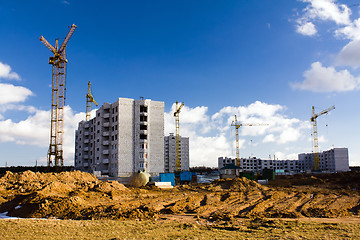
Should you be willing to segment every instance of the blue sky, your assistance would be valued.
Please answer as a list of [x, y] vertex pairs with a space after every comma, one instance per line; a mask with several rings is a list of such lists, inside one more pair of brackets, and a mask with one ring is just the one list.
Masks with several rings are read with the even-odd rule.
[[0, 165], [33, 165], [36, 160], [45, 164], [46, 154], [49, 142], [49, 113], [51, 101], [51, 66], [47, 63], [51, 52], [37, 39], [42, 35], [52, 44], [66, 36], [69, 26], [74, 23], [78, 26], [67, 47], [67, 112], [65, 120], [65, 162], [72, 165], [74, 130], [78, 122], [84, 118], [87, 82], [91, 80], [93, 94], [98, 103], [114, 102], [117, 97], [148, 98], [165, 102], [165, 133], [174, 132], [174, 120], [171, 115], [174, 101], [186, 102], [181, 116], [181, 135], [190, 137], [190, 165], [216, 166], [218, 156], [235, 156], [234, 142], [235, 138], [234, 130], [230, 126], [234, 113], [245, 123], [269, 123], [267, 127], [243, 127], [240, 131], [241, 157], [256, 156], [264, 159], [274, 155], [280, 159], [296, 159], [298, 153], [312, 151], [310, 118], [312, 104], [320, 111], [335, 104], [336, 109], [318, 119], [320, 141], [319, 146], [322, 151], [334, 147], [349, 147], [350, 165], [360, 165], [360, 153], [358, 140], [360, 133], [359, 120], [360, 33], [359, 6], [352, 1], [315, 0], [201, 1], [74, 1], [70, 0], [32, 1], [0, 1]]

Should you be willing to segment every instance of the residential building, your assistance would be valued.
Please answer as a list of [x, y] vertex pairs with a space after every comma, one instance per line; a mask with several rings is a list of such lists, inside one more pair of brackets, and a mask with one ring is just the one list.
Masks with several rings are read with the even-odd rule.
[[102, 175], [107, 175], [117, 177], [129, 177], [133, 172], [144, 171], [154, 175], [164, 172], [164, 102], [148, 100], [136, 100], [125, 98], [120, 98], [112, 104], [104, 103], [96, 112], [96, 116], [92, 119], [88, 121], [81, 121], [78, 126], [75, 136], [75, 167], [80, 170], [89, 172], [100, 171]]
[[[276, 174], [293, 174], [303, 172], [307, 172], [312, 171], [313, 167], [314, 159], [314, 153], [303, 153], [298, 155], [298, 160], [272, 160], [270, 159], [266, 160], [255, 158], [240, 158], [240, 165], [241, 171], [245, 171], [260, 172], [264, 169], [274, 169]], [[325, 172], [332, 172], [349, 171], [348, 150], [347, 148], [334, 148], [327, 151], [324, 151], [319, 154], [320, 171]], [[227, 165], [232, 165], [236, 164], [236, 158], [218, 157], [218, 169], [221, 169]]]
[[[319, 170], [325, 172], [323, 171], [333, 172], [350, 171], [349, 167], [348, 150], [347, 148], [332, 148], [332, 149], [325, 151], [319, 153]], [[301, 162], [301, 166], [300, 166], [303, 171], [311, 170], [313, 167], [315, 154], [313, 153], [302, 153], [298, 155], [299, 161]]]
[[[164, 154], [165, 152], [164, 158], [165, 172], [175, 172], [176, 168], [176, 135], [175, 137], [173, 133], [170, 133], [170, 135], [164, 137]], [[180, 148], [180, 157], [181, 171], [189, 171], [189, 138], [187, 137], [181, 137], [180, 135], [180, 142], [179, 140]]]

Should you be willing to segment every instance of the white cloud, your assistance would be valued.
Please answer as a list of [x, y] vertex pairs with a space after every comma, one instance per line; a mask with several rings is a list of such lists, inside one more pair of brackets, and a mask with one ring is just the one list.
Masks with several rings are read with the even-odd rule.
[[311, 65], [311, 69], [306, 71], [304, 74], [305, 78], [303, 82], [299, 83], [291, 83], [292, 88], [296, 89], [305, 90], [309, 90], [315, 92], [341, 92], [354, 90], [359, 89], [360, 85], [359, 79], [350, 74], [348, 70], [336, 71], [335, 67], [323, 67], [320, 62], [315, 62]]
[[[211, 116], [207, 112], [207, 107], [200, 107], [190, 108], [186, 106], [180, 114], [180, 136], [189, 137], [190, 145], [190, 158], [191, 166], [207, 165], [208, 166], [217, 166], [217, 158], [223, 156], [234, 156], [235, 150], [235, 136], [234, 127], [231, 127], [231, 123], [234, 119], [235, 113], [241, 123], [268, 123], [268, 126], [246, 126], [240, 127], [239, 132], [240, 137], [239, 141], [240, 149], [240, 153], [247, 148], [252, 149], [257, 147], [262, 148], [259, 144], [260, 140], [255, 140], [260, 137], [264, 139], [262, 143], [267, 144], [272, 142], [283, 145], [302, 139], [303, 130], [311, 128], [309, 123], [293, 118], [288, 118], [284, 113], [286, 107], [279, 105], [273, 105], [257, 101], [247, 106], [240, 106], [236, 107], [228, 106], [221, 109]], [[165, 114], [165, 134], [174, 133], [175, 127], [173, 114], [174, 110], [174, 104], [170, 111]]]
[[354, 21], [346, 26], [336, 30], [335, 33], [336, 36], [341, 37], [345, 39], [356, 40], [360, 40], [360, 18], [355, 20]]
[[20, 80], [20, 76], [16, 73], [11, 71], [11, 67], [7, 64], [3, 64], [5, 63], [0, 62], [0, 78], [1, 78], [9, 79]]
[[[15, 105], [9, 109], [21, 111], [26, 111], [30, 114], [24, 121], [14, 122], [13, 120], [4, 118], [0, 119], [0, 142], [13, 142], [17, 144], [36, 146], [47, 149], [49, 145], [50, 131], [50, 111], [43, 111], [30, 106], [19, 106], [17, 109]], [[72, 109], [67, 105], [64, 109], [64, 134], [63, 138], [64, 164], [69, 165], [73, 165], [75, 141], [74, 133], [79, 121], [85, 119], [85, 113], [74, 113]], [[44, 150], [44, 155], [41, 159], [46, 159], [47, 150]], [[95, 108], [90, 114], [95, 117]]]
[[356, 40], [352, 41], [344, 47], [338, 55], [337, 58], [337, 64], [341, 65], [345, 65], [350, 66], [356, 68], [360, 67], [360, 40]]
[[298, 154], [296, 153], [292, 153], [288, 154], [278, 151], [276, 152], [275, 153], [275, 158], [279, 160], [297, 160], [298, 158]]
[[345, 4], [339, 4], [334, 0], [303, 0], [303, 2], [306, 2], [310, 4], [304, 9], [305, 15], [306, 18], [311, 19], [316, 19], [334, 21], [336, 24], [341, 25], [346, 25], [351, 23], [350, 19], [351, 11]]
[[299, 23], [296, 27], [296, 31], [301, 34], [304, 35], [308, 36], [312, 36], [316, 34], [317, 32], [317, 30], [315, 26], [312, 22], [299, 22]]
[[1, 83], [0, 84], [0, 104], [5, 104], [12, 103], [21, 102], [25, 101], [28, 97], [33, 95], [33, 93], [28, 89], [24, 87], [20, 86], [15, 86], [11, 84]]
[[[303, 13], [300, 17], [296, 19], [296, 31], [300, 34], [308, 36], [313, 36], [317, 33], [317, 29], [314, 23], [321, 21], [332, 21], [339, 26], [345, 26], [344, 29], [353, 24], [352, 23], [350, 17], [352, 13], [349, 7], [344, 4], [340, 4], [333, 0], [303, 0], [301, 1], [309, 4], [303, 9]], [[339, 32], [337, 35], [341, 34]]]

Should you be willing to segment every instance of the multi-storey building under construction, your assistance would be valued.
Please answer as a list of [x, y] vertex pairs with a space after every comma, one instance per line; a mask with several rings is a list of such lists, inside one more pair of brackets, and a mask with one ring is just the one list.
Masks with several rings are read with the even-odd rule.
[[102, 175], [107, 175], [117, 177], [129, 177], [133, 172], [144, 171], [154, 175], [164, 171], [164, 102], [154, 101], [148, 99], [144, 100], [136, 100], [125, 98], [120, 98], [112, 104], [104, 103], [96, 112], [96, 116], [88, 121], [81, 121], [76, 132], [75, 147], [75, 167], [80, 170], [89, 172], [100, 171]]
[[[176, 168], [176, 138], [173, 133], [172, 134], [171, 132], [169, 136], [165, 136], [164, 141], [165, 153], [164, 157], [165, 167], [165, 172], [175, 172]], [[179, 142], [180, 151], [179, 152], [181, 171], [189, 171], [189, 138], [187, 137], [180, 137]]]
[[[314, 164], [314, 153], [302, 153], [298, 155], [298, 160], [266, 160], [253, 157], [254, 158], [240, 158], [240, 165], [241, 171], [261, 172], [264, 168], [270, 169], [274, 169], [277, 174], [292, 174], [312, 171]], [[319, 167], [320, 171], [325, 172], [334, 172], [349, 171], [348, 148], [332, 148], [331, 150], [325, 151], [319, 153]], [[228, 165], [236, 165], [236, 158], [218, 157], [218, 168], [219, 170]]]

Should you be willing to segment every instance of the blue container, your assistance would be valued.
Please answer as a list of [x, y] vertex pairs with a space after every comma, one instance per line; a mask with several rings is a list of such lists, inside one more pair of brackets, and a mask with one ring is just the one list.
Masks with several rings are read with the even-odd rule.
[[192, 178], [192, 173], [189, 171], [182, 171], [184, 172], [180, 172], [180, 182], [191, 182]]
[[175, 186], [175, 174], [173, 173], [160, 173], [160, 182], [171, 182], [171, 185], [174, 186]]

